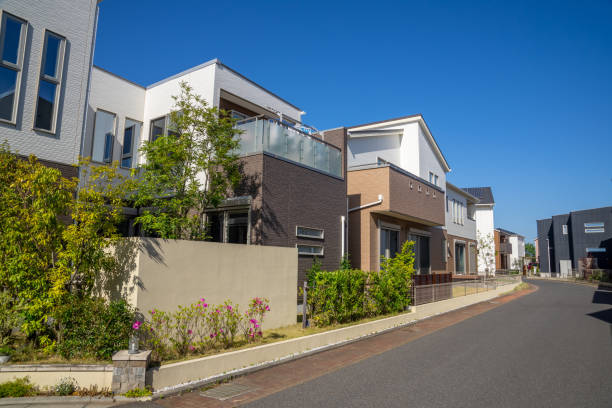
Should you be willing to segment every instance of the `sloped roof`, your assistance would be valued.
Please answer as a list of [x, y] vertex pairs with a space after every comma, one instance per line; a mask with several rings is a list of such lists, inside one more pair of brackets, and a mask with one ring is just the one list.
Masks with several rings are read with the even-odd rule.
[[494, 204], [495, 202], [493, 196], [491, 187], [470, 187], [461, 189], [476, 197], [480, 200], [479, 204]]
[[497, 227], [499, 228], [494, 228], [497, 230], [502, 233], [506, 235], [513, 236], [518, 236], [524, 238], [524, 236], [520, 234], [514, 232], [501, 228]]

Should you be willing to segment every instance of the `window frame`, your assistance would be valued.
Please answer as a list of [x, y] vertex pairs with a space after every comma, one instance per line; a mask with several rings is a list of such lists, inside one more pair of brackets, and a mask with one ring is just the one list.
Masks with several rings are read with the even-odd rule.
[[[15, 125], [17, 121], [17, 113], [19, 109], [19, 102], [25, 55], [25, 47], [27, 43], [27, 37], [29, 26], [28, 21], [13, 14], [0, 9], [0, 67], [6, 68], [17, 72], [17, 76], [15, 82], [15, 91], [10, 120], [0, 118], [0, 122]], [[20, 34], [20, 39], [16, 64], [3, 60], [2, 56], [4, 49], [4, 40], [6, 33], [6, 28], [5, 19], [9, 17], [22, 23], [22, 31]]]
[[[298, 225], [296, 225], [296, 237], [298, 237], [312, 239], [324, 240], [324, 229], [318, 228], [309, 227]], [[314, 236], [301, 233], [299, 231], [300, 228], [320, 232], [320, 236]]]
[[[62, 89], [63, 72], [65, 64], [66, 37], [47, 29], [45, 29], [43, 33], [43, 45], [36, 97], [36, 106], [34, 112], [33, 129], [39, 131], [55, 135], [57, 130], [57, 121], [59, 109], [59, 102]], [[53, 109], [51, 123], [51, 129], [46, 129], [35, 126], [39, 107], [40, 91], [40, 86], [43, 81], [56, 85], [56, 90], [53, 103]], [[43, 73], [47, 54], [48, 39], [48, 35], [54, 36], [60, 39], [60, 47], [58, 51], [58, 58], [56, 62], [56, 77], [52, 77]]]
[[[298, 254], [298, 255], [307, 256], [324, 256], [324, 246], [322, 245], [315, 245], [299, 243], [295, 243], [296, 247]], [[306, 252], [302, 252], [300, 251], [300, 247], [320, 248], [320, 252], [318, 253]]]
[[[127, 169], [131, 169], [136, 167], [134, 161], [135, 156], [134, 151], [135, 140], [138, 139], [140, 142], [142, 131], [143, 123], [140, 121], [126, 117], [124, 121], [123, 131], [123, 138], [122, 143], [121, 156], [119, 162], [120, 168]], [[125, 130], [129, 129], [126, 125], [128, 121], [135, 122], [131, 127], [135, 127], [137, 123], [139, 126], [139, 131], [137, 135], [133, 133], [132, 138], [131, 149], [129, 154], [126, 154], [122, 151], [125, 144]], [[131, 158], [131, 166], [127, 167], [123, 166], [123, 160], [127, 158]]]
[[[114, 145], [116, 140], [116, 136], [118, 120], [117, 119], [118, 115], [115, 113], [101, 108], [97, 108], [94, 114], [94, 118], [93, 131], [91, 141], [91, 147], [90, 152], [91, 162], [94, 163], [105, 165], [111, 164], [113, 161], [114, 149]], [[113, 134], [110, 153], [110, 161], [106, 162], [103, 157], [103, 161], [94, 160], [94, 156], [93, 154], [95, 137], [96, 127], [96, 123], [98, 119], [98, 112], [103, 112], [114, 116], [113, 125]]]
[[568, 235], [568, 228], [567, 224], [563, 224], [565, 225], [562, 225], [562, 235]]

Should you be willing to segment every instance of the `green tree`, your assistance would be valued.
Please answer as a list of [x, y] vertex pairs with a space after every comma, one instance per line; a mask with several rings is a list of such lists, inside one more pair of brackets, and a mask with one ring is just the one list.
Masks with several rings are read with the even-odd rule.
[[147, 159], [142, 168], [136, 205], [145, 209], [137, 221], [147, 231], [168, 239], [182, 239], [203, 240], [207, 238], [204, 217], [206, 209], [218, 206], [227, 195], [229, 190], [237, 185], [240, 179], [236, 150], [239, 146], [238, 131], [234, 126], [235, 120], [223, 114], [215, 107], [209, 107], [202, 97], [194, 93], [192, 87], [181, 81], [179, 95], [173, 97], [176, 107], [170, 114], [172, 129], [171, 134], [146, 143], [141, 150]]
[[120, 220], [125, 198], [133, 188], [131, 180], [123, 177], [117, 171], [117, 165], [91, 167], [87, 161], [81, 162], [81, 189], [76, 195], [78, 180], [63, 178], [59, 170], [41, 165], [33, 155], [24, 160], [11, 153], [6, 143], [0, 147], [0, 290], [5, 290], [12, 299], [18, 299], [23, 320], [22, 328], [27, 335], [47, 332], [47, 321], [52, 312], [68, 293], [86, 295], [91, 294], [96, 278], [115, 261], [111, 249], [118, 239], [117, 225]]
[[535, 247], [533, 243], [526, 243], [525, 246], [525, 252], [526, 256], [533, 258], [535, 258]]

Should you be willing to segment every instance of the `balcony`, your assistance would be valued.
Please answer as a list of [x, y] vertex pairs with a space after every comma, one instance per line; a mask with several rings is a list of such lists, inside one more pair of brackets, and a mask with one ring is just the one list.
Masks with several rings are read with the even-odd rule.
[[511, 243], [500, 243], [499, 246], [499, 253], [502, 254], [512, 254], [512, 247]]
[[245, 155], [265, 152], [336, 177], [342, 177], [342, 155], [340, 149], [302, 131], [273, 119], [261, 117], [253, 117], [238, 122], [236, 128], [242, 131], [238, 155]]

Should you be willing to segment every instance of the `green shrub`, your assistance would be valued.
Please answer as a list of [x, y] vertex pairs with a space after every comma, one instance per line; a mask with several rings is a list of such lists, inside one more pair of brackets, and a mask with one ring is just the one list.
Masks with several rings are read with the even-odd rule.
[[124, 396], [130, 398], [139, 398], [153, 395], [149, 388], [136, 388], [131, 390], [130, 390], [125, 393]]
[[5, 345], [6, 346], [0, 346], [0, 356], [12, 355], [12, 350], [9, 346]]
[[53, 389], [55, 393], [60, 396], [67, 396], [71, 395], [76, 391], [78, 387], [77, 383], [75, 379], [70, 377], [66, 377], [59, 380], [59, 382], [55, 385]]
[[61, 356], [68, 359], [73, 358], [92, 358], [109, 360], [116, 351], [127, 348], [135, 316], [133, 309], [124, 300], [108, 302], [101, 298], [80, 297], [70, 296], [58, 310], [55, 316], [58, 328], [57, 341], [57, 350]]
[[323, 326], [354, 321], [365, 317], [403, 311], [410, 303], [411, 278], [414, 272], [414, 265], [413, 241], [408, 241], [402, 247], [402, 251], [393, 258], [381, 258], [381, 272], [366, 272], [355, 269], [342, 269], [335, 271], [314, 271], [311, 276], [312, 282], [309, 286], [308, 295], [308, 303], [313, 324]]
[[11, 397], [22, 397], [31, 396], [36, 394], [36, 390], [35, 386], [30, 383], [28, 377], [23, 378], [19, 378], [12, 381], [5, 382], [0, 384], [0, 398]]

